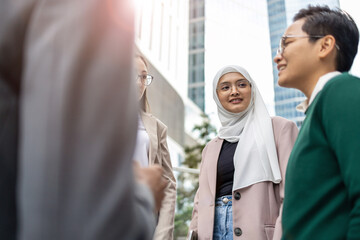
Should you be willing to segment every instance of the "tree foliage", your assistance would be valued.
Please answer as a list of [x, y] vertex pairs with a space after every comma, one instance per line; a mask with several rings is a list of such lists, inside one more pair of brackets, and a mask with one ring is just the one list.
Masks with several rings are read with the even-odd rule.
[[[174, 238], [183, 237], [187, 235], [189, 225], [191, 220], [193, 207], [193, 203], [196, 192], [198, 188], [198, 174], [195, 174], [182, 172], [178, 175], [177, 184], [177, 211], [175, 217], [175, 223]], [[216, 128], [211, 124], [207, 115], [203, 114], [202, 117], [203, 119], [201, 125], [195, 125], [193, 130], [197, 136], [198, 134], [197, 144], [190, 146], [185, 146], [185, 159], [182, 164], [185, 168], [186, 167], [194, 169], [198, 169], [200, 165], [201, 159], [201, 155], [202, 151], [205, 146], [216, 134]]]

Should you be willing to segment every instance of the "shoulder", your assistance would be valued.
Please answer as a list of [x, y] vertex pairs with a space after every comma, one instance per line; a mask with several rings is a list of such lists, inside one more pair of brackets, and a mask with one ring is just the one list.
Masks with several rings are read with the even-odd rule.
[[318, 100], [316, 105], [317, 113], [321, 113], [328, 118], [329, 117], [328, 113], [333, 112], [339, 114], [348, 111], [356, 106], [360, 104], [360, 94], [359, 96], [360, 88], [360, 80], [359, 78], [348, 73], [343, 73], [331, 79], [324, 87], [319, 94]]
[[203, 152], [206, 152], [207, 149], [213, 149], [217, 148], [216, 149], [220, 146], [220, 148], [223, 142], [223, 139], [218, 138], [220, 137], [215, 137], [215, 138], [211, 140], [207, 143], [206, 144], [203, 150]]
[[[327, 83], [319, 94], [319, 96], [316, 105], [314, 106], [313, 115], [317, 117], [317, 119], [322, 122], [325, 128], [328, 132], [333, 131], [340, 131], [341, 128], [354, 127], [354, 125], [360, 118], [360, 111], [356, 110], [360, 103], [360, 78], [354, 76], [348, 73], [344, 73], [337, 76], [332, 79]], [[337, 125], [336, 129], [333, 128]]]
[[222, 144], [223, 140], [223, 139], [218, 138], [220, 137], [215, 137], [215, 138], [209, 141], [206, 145], [206, 146], [210, 146], [215, 145]]
[[147, 118], [156, 123], [157, 126], [159, 130], [162, 130], [167, 129], [167, 126], [160, 120], [156, 117], [150, 113], [146, 112], [144, 112], [142, 113], [143, 117], [143, 118]]
[[[358, 94], [360, 86], [360, 78], [359, 78], [348, 73], [343, 73], [333, 78], [324, 86], [322, 95], [333, 94], [345, 97], [351, 95], [348, 93], [355, 93], [357, 97], [359, 95]], [[346, 90], [346, 94], [344, 94], [345, 92]]]
[[329, 82], [329, 83], [334, 82], [335, 82], [348, 79], [349, 80], [356, 80], [356, 78], [358, 82], [360, 80], [359, 77], [353, 75], [347, 72], [343, 72], [345, 73], [342, 73], [332, 78]]
[[223, 139], [218, 138], [220, 137], [215, 137], [215, 138], [208, 142], [202, 150], [202, 160], [200, 161], [205, 162], [203, 161], [207, 162], [207, 160], [204, 160], [210, 158], [211, 160], [214, 156], [218, 156], [219, 153], [221, 149], [223, 141]]
[[273, 116], [272, 118], [271, 116], [272, 122], [272, 124], [275, 132], [275, 129], [281, 129], [285, 127], [286, 128], [291, 128], [296, 127], [296, 124], [294, 122], [282, 117], [278, 116]]
[[275, 116], [276, 117], [272, 117], [273, 129], [274, 138], [277, 145], [279, 144], [284, 145], [294, 142], [298, 134], [298, 129], [295, 123], [294, 122], [284, 118], [283, 117]]

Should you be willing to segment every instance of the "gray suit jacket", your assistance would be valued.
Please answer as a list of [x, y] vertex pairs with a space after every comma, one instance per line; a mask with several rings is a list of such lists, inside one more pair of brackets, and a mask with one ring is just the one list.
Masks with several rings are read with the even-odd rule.
[[[0, 209], [0, 239], [13, 239], [16, 233], [15, 204], [15, 183], [18, 193], [19, 239], [35, 240], [46, 239], [151, 239], [155, 226], [152, 197], [147, 187], [135, 184], [132, 169], [132, 157], [136, 133], [137, 101], [135, 97], [135, 83], [132, 79], [133, 14], [127, 0], [89, 0], [83, 1], [63, 0], [59, 1], [41, 0], [0, 0], [0, 155], [1, 196]], [[17, 124], [17, 112], [21, 116]]]

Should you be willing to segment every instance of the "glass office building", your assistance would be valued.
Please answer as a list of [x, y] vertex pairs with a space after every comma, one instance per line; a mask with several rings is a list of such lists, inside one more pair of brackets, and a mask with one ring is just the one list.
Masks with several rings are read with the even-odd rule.
[[[292, 19], [299, 9], [306, 7], [308, 4], [317, 5], [321, 5], [325, 4], [332, 8], [339, 7], [339, 0], [320, 0], [316, 1], [304, 0], [267, 0], [269, 22], [269, 26], [272, 58], [274, 58], [279, 44], [280, 39], [287, 27], [292, 23]], [[276, 64], [273, 61], [274, 92], [275, 90], [275, 109], [276, 115], [281, 116], [293, 121], [300, 127], [303, 121], [305, 116], [303, 113], [296, 111], [296, 106], [300, 103], [305, 100], [305, 96], [298, 90], [279, 87], [277, 83], [278, 75]]]
[[205, 49], [204, 42], [205, 38], [204, 34], [205, 26], [205, 0], [190, 0], [189, 5], [189, 58], [188, 81], [188, 97], [203, 111], [205, 111], [204, 96], [205, 89], [204, 68], [204, 55]]

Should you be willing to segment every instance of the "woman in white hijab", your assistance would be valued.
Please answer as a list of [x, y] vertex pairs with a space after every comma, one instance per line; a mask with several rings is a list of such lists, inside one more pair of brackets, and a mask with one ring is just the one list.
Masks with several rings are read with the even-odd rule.
[[222, 124], [218, 136], [207, 144], [203, 151], [199, 180], [199, 187], [194, 202], [193, 216], [190, 226], [190, 234], [198, 235], [198, 239], [235, 239], [240, 236], [244, 239], [281, 239], [281, 212], [284, 193], [284, 181], [287, 162], [298, 132], [296, 125], [292, 122], [280, 117], [270, 117], [256, 85], [246, 70], [239, 66], [231, 65], [218, 70], [213, 82], [213, 97], [217, 105], [219, 118]]

